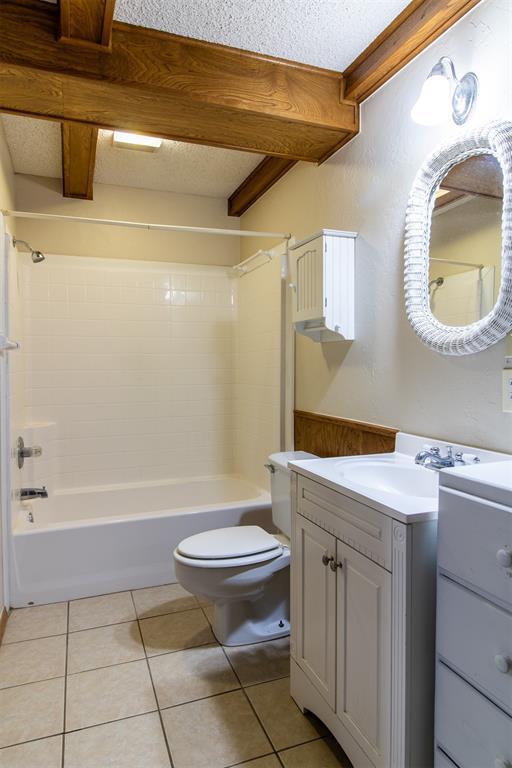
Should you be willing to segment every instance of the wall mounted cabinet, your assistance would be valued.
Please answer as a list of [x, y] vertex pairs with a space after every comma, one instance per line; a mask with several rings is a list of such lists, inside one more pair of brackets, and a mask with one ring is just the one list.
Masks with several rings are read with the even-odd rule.
[[292, 321], [297, 332], [319, 342], [347, 340], [354, 340], [354, 295], [355, 243], [356, 233], [325, 229], [297, 243], [291, 248], [292, 302]]
[[433, 520], [404, 524], [370, 507], [294, 472], [292, 476], [293, 515], [292, 582], [291, 693], [301, 709], [312, 711], [330, 728], [356, 768], [411, 768], [433, 764], [435, 568], [436, 524]]

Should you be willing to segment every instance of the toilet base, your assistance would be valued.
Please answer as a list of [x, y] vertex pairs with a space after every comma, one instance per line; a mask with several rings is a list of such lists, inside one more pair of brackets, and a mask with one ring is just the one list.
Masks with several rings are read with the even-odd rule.
[[215, 602], [214, 607], [214, 615], [212, 629], [215, 636], [222, 645], [229, 646], [237, 646], [262, 642], [288, 636], [290, 631], [288, 600], [283, 600], [270, 611], [268, 603], [264, 597], [257, 600], [236, 602]]

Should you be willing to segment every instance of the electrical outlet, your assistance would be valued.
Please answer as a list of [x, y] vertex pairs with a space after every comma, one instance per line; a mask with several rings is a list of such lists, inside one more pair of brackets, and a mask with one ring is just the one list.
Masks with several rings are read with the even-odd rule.
[[512, 368], [507, 368], [502, 371], [502, 408], [503, 412], [512, 412]]

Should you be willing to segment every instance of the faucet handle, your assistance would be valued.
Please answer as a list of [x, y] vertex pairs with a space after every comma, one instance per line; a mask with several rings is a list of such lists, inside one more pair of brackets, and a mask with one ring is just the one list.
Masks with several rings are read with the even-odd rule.
[[430, 448], [431, 453], [435, 456], [440, 456], [440, 448], [437, 446], [435, 446]]

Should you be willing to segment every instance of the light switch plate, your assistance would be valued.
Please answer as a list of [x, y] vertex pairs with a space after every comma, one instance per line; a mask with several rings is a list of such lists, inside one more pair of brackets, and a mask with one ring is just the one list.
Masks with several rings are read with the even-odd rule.
[[512, 368], [505, 368], [502, 372], [502, 408], [503, 412], [512, 412]]

